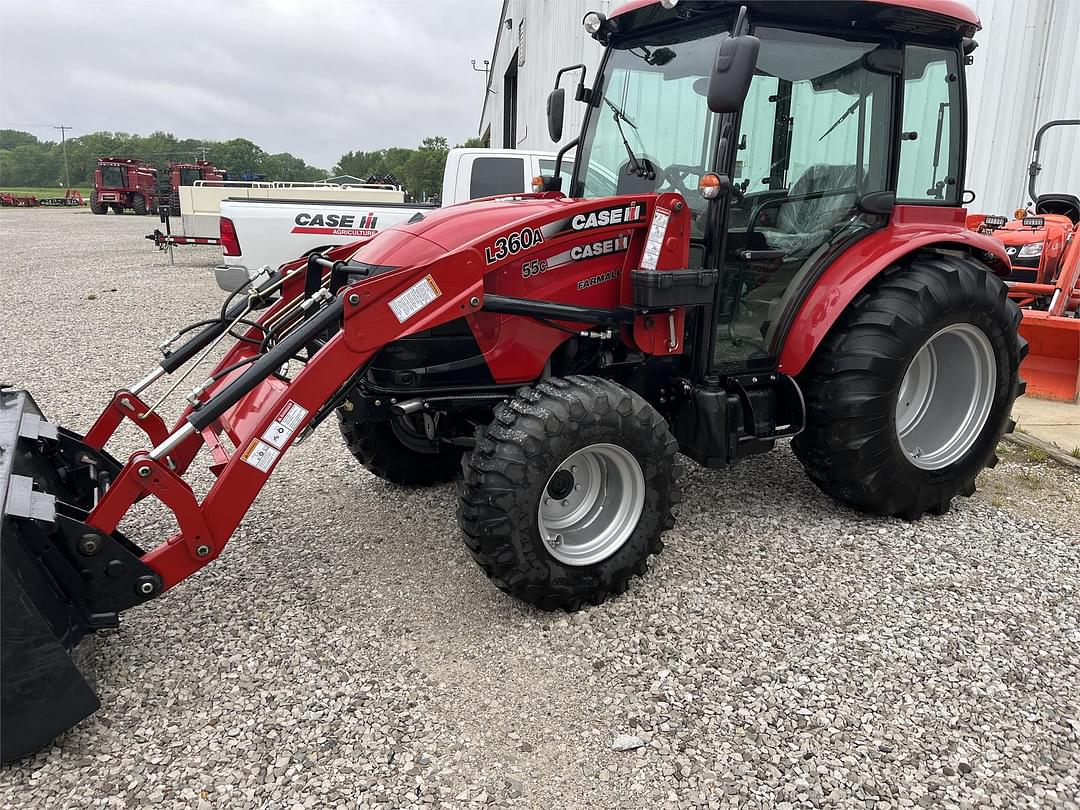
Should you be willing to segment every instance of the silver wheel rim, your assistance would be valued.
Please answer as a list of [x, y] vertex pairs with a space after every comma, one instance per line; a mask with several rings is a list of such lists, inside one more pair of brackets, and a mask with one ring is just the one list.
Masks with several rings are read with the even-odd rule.
[[930, 338], [913, 358], [902, 380], [896, 405], [895, 422], [898, 439], [907, 458], [916, 467], [927, 470], [941, 469], [961, 459], [976, 442], [985, 424], [993, 402], [996, 385], [996, 366], [993, 348], [984, 332], [971, 324], [961, 323], [945, 327]]
[[548, 553], [558, 561], [571, 566], [585, 566], [599, 563], [616, 553], [635, 530], [644, 507], [645, 485], [641, 467], [632, 454], [618, 445], [599, 443], [585, 447], [569, 456], [549, 478], [542, 493], [538, 510], [538, 525], [541, 538]]

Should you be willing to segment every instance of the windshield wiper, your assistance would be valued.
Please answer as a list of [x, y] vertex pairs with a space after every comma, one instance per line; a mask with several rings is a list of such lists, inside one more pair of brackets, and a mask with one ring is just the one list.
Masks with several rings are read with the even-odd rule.
[[637, 126], [612, 102], [605, 97], [604, 102], [613, 110], [613, 118], [616, 124], [629, 159], [630, 173], [651, 180], [655, 179], [655, 173], [647, 161], [639, 161], [635, 155], [625, 135], [620, 121], [624, 121], [637, 131]]
[[862, 100], [860, 97], [833, 123], [819, 139], [819, 143], [821, 141], [826, 137], [849, 116], [857, 109]]

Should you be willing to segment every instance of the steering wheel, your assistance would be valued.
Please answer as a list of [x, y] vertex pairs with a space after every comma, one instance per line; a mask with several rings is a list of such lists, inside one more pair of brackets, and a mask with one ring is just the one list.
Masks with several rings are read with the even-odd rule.
[[661, 178], [674, 190], [688, 198], [697, 192], [697, 189], [691, 189], [686, 180], [688, 174], [701, 174], [701, 167], [681, 164], [671, 164], [665, 167], [658, 167], [657, 171]]

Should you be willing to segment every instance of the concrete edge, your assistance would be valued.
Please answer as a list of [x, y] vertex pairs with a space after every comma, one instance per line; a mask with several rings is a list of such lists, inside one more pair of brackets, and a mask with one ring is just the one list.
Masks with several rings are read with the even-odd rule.
[[1080, 471], [1080, 459], [1075, 458], [1056, 445], [1046, 442], [1016, 428], [1014, 432], [1004, 435], [1003, 440], [1022, 447], [1038, 449], [1046, 452], [1049, 458], [1064, 466], [1075, 469]]

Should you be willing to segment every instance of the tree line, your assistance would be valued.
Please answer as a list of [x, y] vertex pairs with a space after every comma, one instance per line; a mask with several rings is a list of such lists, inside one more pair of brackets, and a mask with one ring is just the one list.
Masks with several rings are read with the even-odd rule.
[[[397, 147], [368, 151], [348, 152], [341, 157], [334, 168], [335, 174], [346, 174], [364, 180], [391, 175], [417, 200], [437, 200], [441, 194], [443, 174], [449, 147], [447, 139], [440, 136], [424, 138], [419, 147], [413, 149]], [[480, 139], [470, 139], [458, 146], [467, 147], [479, 147], [484, 145]]]
[[[67, 139], [66, 147], [71, 186], [92, 187], [97, 158], [110, 156], [140, 159], [162, 169], [169, 161], [192, 162], [204, 156], [236, 179], [247, 173], [263, 174], [269, 180], [298, 182], [325, 180], [329, 173], [287, 152], [270, 154], [249, 140], [241, 138], [224, 141], [178, 138], [170, 133], [159, 131], [147, 136], [118, 132], [95, 132]], [[442, 177], [449, 146], [446, 137], [426, 137], [417, 148], [394, 147], [370, 151], [346, 152], [338, 161], [332, 173], [351, 175], [361, 180], [392, 175], [415, 200], [435, 199], [441, 194]], [[32, 134], [14, 129], [0, 129], [0, 187], [60, 187], [65, 183], [63, 145], [58, 141], [40, 140]], [[477, 147], [484, 145], [479, 139], [470, 139], [460, 146]]]
[[[179, 139], [170, 133], [158, 132], [145, 136], [119, 132], [96, 132], [67, 139], [66, 147], [71, 186], [92, 186], [97, 157], [113, 156], [140, 159], [162, 169], [169, 161], [192, 162], [204, 156], [237, 177], [246, 172], [264, 174], [270, 179], [288, 181], [311, 181], [325, 178], [326, 172], [287, 152], [270, 154], [251, 141], [241, 138], [224, 141], [209, 141], [197, 139]], [[6, 187], [60, 187], [65, 181], [63, 145], [58, 141], [42, 141], [32, 134], [12, 129], [0, 129], [0, 184]]]

